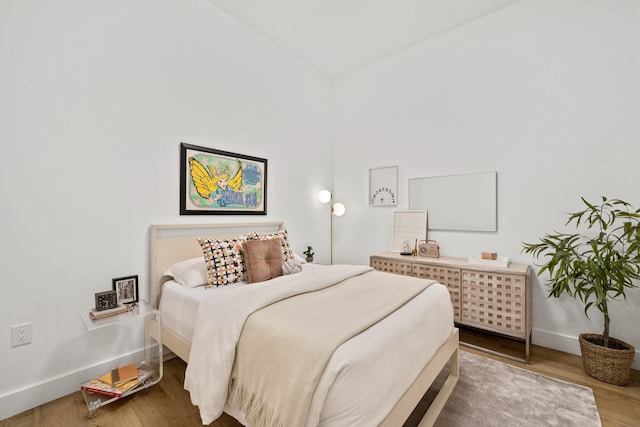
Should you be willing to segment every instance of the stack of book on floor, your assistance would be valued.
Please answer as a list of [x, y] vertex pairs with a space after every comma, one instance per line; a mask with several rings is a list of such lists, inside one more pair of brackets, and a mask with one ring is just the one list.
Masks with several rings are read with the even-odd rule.
[[151, 371], [138, 369], [135, 363], [114, 369], [95, 379], [86, 382], [81, 385], [81, 390], [85, 390], [94, 393], [100, 393], [108, 396], [117, 397], [121, 397], [124, 393], [137, 387], [145, 382], [152, 375]]

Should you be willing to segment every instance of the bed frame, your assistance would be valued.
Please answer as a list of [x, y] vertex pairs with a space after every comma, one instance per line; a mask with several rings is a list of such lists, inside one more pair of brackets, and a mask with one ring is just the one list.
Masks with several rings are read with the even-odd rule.
[[[229, 238], [252, 231], [261, 232], [270, 232], [284, 230], [284, 222], [257, 222], [251, 223], [202, 224], [157, 225], [151, 225], [149, 231], [149, 275], [150, 281], [149, 302], [154, 308], [158, 308], [163, 284], [169, 279], [162, 273], [170, 266], [177, 262], [202, 255], [202, 250], [195, 237], [214, 238], [222, 239]], [[452, 334], [425, 366], [419, 376], [392, 409], [380, 426], [391, 427], [402, 425], [422, 398], [440, 372], [448, 365], [449, 375], [430, 406], [419, 425], [421, 427], [433, 425], [457, 383], [459, 375], [458, 356], [459, 334], [455, 327]], [[191, 344], [168, 328], [161, 327], [163, 345], [180, 358], [188, 363]]]

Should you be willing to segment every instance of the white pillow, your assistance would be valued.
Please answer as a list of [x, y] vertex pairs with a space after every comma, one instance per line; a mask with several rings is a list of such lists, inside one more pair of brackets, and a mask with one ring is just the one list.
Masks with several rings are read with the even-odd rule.
[[294, 252], [293, 255], [294, 258], [292, 259], [296, 260], [302, 264], [307, 264], [306, 259]]
[[192, 288], [208, 284], [206, 264], [203, 257], [197, 257], [178, 262], [171, 266], [162, 274], [173, 277], [175, 281], [186, 287]]

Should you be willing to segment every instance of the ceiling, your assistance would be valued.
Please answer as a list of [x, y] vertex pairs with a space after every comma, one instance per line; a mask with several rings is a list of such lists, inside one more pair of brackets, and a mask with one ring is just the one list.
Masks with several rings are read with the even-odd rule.
[[264, 36], [281, 45], [299, 57], [330, 75], [335, 76], [399, 51], [475, 20], [522, 0], [220, 0], [208, 0], [215, 5]]

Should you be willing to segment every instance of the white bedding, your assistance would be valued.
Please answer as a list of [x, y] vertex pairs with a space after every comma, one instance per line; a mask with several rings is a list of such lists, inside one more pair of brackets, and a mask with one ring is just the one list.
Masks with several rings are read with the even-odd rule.
[[[443, 285], [434, 284], [395, 313], [339, 347], [330, 360], [322, 376], [313, 398], [306, 426], [363, 426], [379, 424], [418, 375], [423, 367], [439, 347], [450, 335], [453, 329], [453, 312], [448, 291]], [[191, 341], [197, 319], [197, 309], [205, 298], [225, 300], [216, 296], [247, 287], [245, 283], [213, 289], [197, 288], [185, 288], [173, 281], [164, 285], [160, 307], [164, 325]], [[191, 376], [192, 399], [201, 409], [204, 424], [213, 421], [224, 410], [246, 425], [243, 414], [223, 404], [222, 396], [226, 397], [226, 382], [213, 393], [215, 403], [204, 401], [206, 395], [211, 393], [207, 386], [198, 391], [201, 376]], [[339, 269], [344, 266], [330, 267], [312, 264], [306, 264], [302, 273], [277, 279], [284, 281], [301, 280], [318, 275], [321, 269]], [[217, 380], [201, 378], [203, 384], [219, 383], [219, 372], [209, 371]], [[261, 286], [254, 284], [249, 287], [269, 289], [267, 285]], [[239, 292], [252, 292], [251, 288]]]

